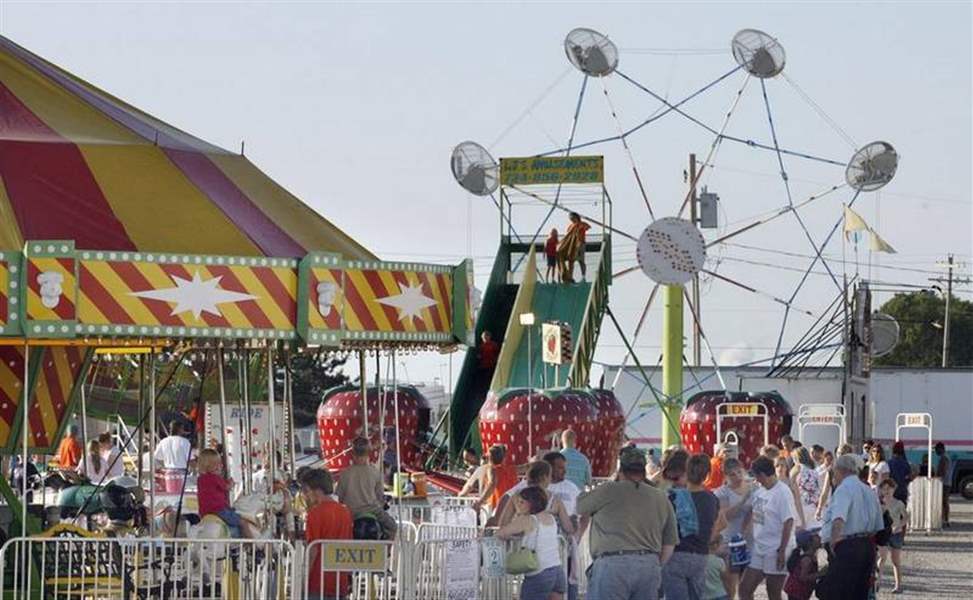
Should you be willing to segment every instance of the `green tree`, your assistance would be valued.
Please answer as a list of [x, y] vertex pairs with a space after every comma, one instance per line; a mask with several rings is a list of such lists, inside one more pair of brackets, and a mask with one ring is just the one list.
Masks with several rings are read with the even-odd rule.
[[316, 413], [325, 391], [333, 387], [347, 383], [350, 379], [341, 371], [346, 360], [327, 356], [326, 354], [306, 352], [297, 354], [291, 357], [290, 363], [293, 380], [292, 384], [295, 427], [302, 427], [313, 425], [316, 421]]
[[[945, 311], [945, 299], [929, 290], [905, 294], [897, 294], [882, 305], [879, 311], [895, 318], [900, 326], [899, 342], [893, 351], [874, 360], [877, 366], [897, 366], [919, 368], [939, 368], [942, 363], [943, 328]], [[965, 301], [953, 296], [950, 303], [950, 340], [949, 367], [973, 366], [973, 302]]]

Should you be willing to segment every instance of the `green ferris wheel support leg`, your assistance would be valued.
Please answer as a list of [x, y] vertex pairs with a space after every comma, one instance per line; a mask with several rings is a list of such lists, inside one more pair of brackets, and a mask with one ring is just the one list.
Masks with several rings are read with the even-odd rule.
[[661, 446], [663, 450], [672, 445], [681, 443], [681, 437], [677, 427], [682, 406], [683, 370], [683, 352], [684, 348], [683, 329], [683, 287], [676, 285], [669, 285], [663, 287], [664, 301], [664, 310], [662, 352], [662, 361], [663, 375], [662, 390], [665, 397], [665, 408], [666, 414], [662, 420]]

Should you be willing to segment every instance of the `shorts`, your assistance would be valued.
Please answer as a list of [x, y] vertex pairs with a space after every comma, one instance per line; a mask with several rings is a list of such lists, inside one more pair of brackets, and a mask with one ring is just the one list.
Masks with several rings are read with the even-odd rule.
[[543, 570], [536, 574], [525, 576], [522, 582], [520, 592], [520, 598], [523, 600], [546, 600], [551, 593], [564, 594], [567, 590], [567, 585], [563, 567], [558, 565]]
[[217, 515], [225, 522], [229, 529], [232, 537], [241, 537], [241, 518], [237, 512], [231, 508], [227, 508], [218, 512]]
[[765, 575], [778, 575], [783, 576], [787, 575], [786, 563], [782, 569], [777, 569], [777, 552], [772, 552], [765, 554], [758, 551], [754, 548], [751, 554], [750, 562], [748, 567], [754, 570], [762, 572]]
[[904, 532], [900, 532], [898, 533], [894, 533], [889, 536], [888, 542], [887, 546], [893, 549], [902, 549], [904, 545]]
[[557, 265], [557, 256], [555, 255], [546, 255], [547, 262], [547, 266], [550, 267], [556, 267]]

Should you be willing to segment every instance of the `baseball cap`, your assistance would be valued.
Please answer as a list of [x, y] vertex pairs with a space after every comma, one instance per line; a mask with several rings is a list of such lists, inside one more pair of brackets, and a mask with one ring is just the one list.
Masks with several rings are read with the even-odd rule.
[[644, 469], [646, 466], [646, 460], [645, 455], [642, 450], [634, 447], [624, 447], [619, 454], [619, 462], [621, 470], [631, 470]]
[[812, 536], [819, 534], [821, 528], [814, 528], [812, 529], [799, 531], [796, 535], [796, 541], [798, 545], [803, 546], [807, 544], [811, 541]]

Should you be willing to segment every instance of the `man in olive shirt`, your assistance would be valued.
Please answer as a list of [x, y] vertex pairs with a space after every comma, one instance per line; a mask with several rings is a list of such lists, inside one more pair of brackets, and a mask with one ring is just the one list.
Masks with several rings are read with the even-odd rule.
[[577, 513], [591, 518], [590, 546], [593, 562], [590, 574], [588, 596], [594, 600], [657, 600], [661, 581], [661, 567], [670, 557], [678, 540], [676, 521], [672, 506], [664, 493], [645, 480], [646, 459], [641, 450], [629, 447], [621, 451], [618, 481], [603, 484], [578, 497]]
[[339, 501], [350, 509], [354, 519], [371, 516], [377, 520], [382, 529], [386, 539], [394, 539], [398, 523], [384, 510], [385, 499], [382, 476], [378, 469], [369, 463], [370, 446], [367, 439], [360, 437], [352, 442], [352, 465], [341, 471], [336, 491]]

